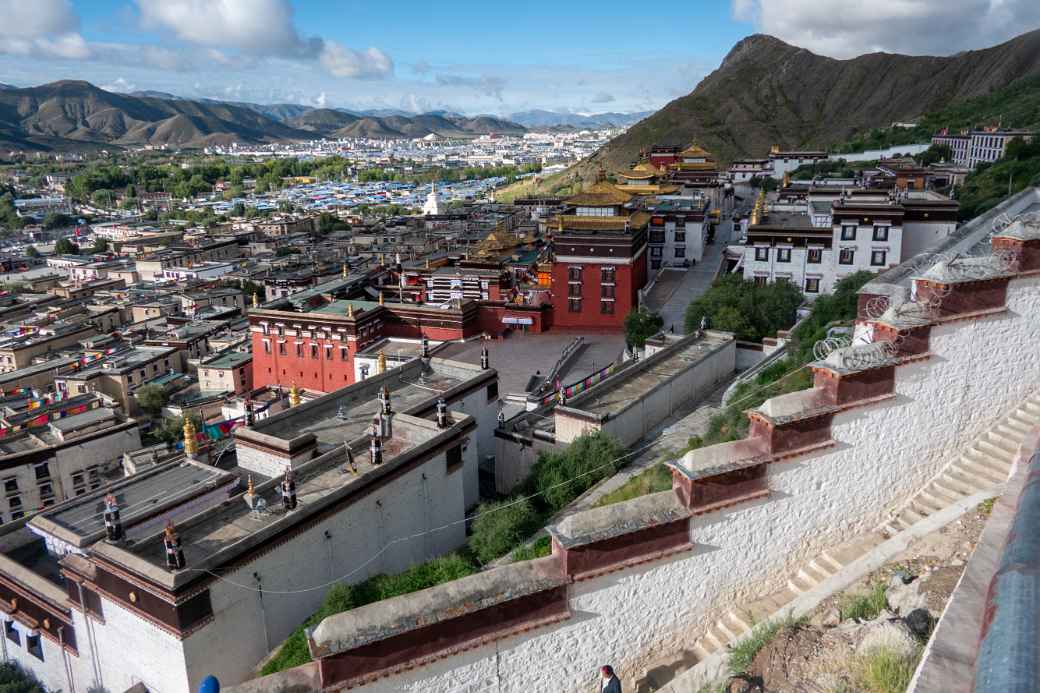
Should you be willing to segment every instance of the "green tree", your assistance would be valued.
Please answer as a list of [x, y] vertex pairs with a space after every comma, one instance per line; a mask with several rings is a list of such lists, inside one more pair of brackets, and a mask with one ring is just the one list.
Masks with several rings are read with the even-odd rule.
[[169, 397], [165, 389], [160, 385], [152, 383], [144, 385], [136, 390], [135, 397], [141, 409], [153, 418], [158, 418], [161, 413], [163, 408], [169, 402]]
[[74, 219], [66, 214], [55, 212], [51, 212], [45, 216], [44, 220], [42, 225], [44, 229], [50, 230], [60, 228], [65, 228], [70, 226], [74, 223]]
[[757, 342], [781, 329], [786, 329], [795, 322], [797, 309], [803, 301], [802, 293], [791, 283], [783, 280], [763, 285], [744, 280], [740, 275], [728, 274], [714, 283], [705, 293], [688, 306], [685, 318], [685, 326], [688, 333], [698, 329], [702, 318], [706, 316], [710, 327], [735, 332], [738, 339]]
[[663, 326], [663, 317], [642, 307], [631, 312], [625, 317], [624, 327], [626, 342], [630, 347], [643, 348], [647, 339], [660, 331]]
[[110, 248], [109, 240], [101, 237], [96, 237], [90, 251], [92, 254], [101, 254], [109, 252]]
[[55, 253], [58, 255], [77, 255], [81, 252], [79, 246], [74, 242], [67, 238], [62, 238], [57, 241], [55, 245]]
[[479, 506], [477, 518], [473, 523], [469, 545], [481, 563], [487, 563], [511, 551], [539, 528], [541, 518], [529, 500], [521, 498], [485, 503]]
[[113, 202], [113, 195], [111, 190], [107, 189], [98, 189], [92, 193], [91, 200], [94, 206], [101, 207], [111, 206]]
[[40, 253], [35, 246], [28, 246], [25, 252], [26, 256], [33, 258], [37, 258], [40, 257]]

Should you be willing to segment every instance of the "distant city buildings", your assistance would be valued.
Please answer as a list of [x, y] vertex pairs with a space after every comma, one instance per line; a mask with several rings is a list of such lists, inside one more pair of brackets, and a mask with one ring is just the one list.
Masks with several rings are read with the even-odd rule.
[[1002, 158], [1010, 141], [1018, 137], [1029, 142], [1037, 134], [1031, 131], [1010, 129], [991, 128], [979, 130], [969, 130], [951, 134], [946, 128], [932, 138], [932, 144], [948, 146], [951, 150], [954, 164], [972, 169], [980, 163], [992, 163]]

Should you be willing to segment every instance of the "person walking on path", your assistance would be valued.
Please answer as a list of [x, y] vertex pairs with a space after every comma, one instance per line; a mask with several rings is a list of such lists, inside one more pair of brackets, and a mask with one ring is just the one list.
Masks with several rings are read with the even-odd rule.
[[601, 669], [601, 693], [622, 693], [621, 682], [610, 665], [604, 665]]

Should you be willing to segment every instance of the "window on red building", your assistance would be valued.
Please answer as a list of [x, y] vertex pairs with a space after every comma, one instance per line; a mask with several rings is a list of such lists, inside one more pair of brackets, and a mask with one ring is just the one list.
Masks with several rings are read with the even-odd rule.
[[347, 347], [340, 347], [340, 357], [343, 362], [349, 360], [349, 353]]
[[332, 360], [333, 354], [332, 345], [324, 345], [325, 355], [325, 360]]
[[568, 281], [575, 282], [580, 282], [582, 278], [582, 266], [570, 266], [568, 269]]
[[580, 283], [569, 283], [568, 286], [568, 297], [581, 297], [582, 293], [582, 287]]
[[296, 342], [295, 346], [296, 358], [303, 358], [303, 346], [301, 342]]
[[601, 310], [601, 314], [611, 315], [614, 314], [614, 310], [615, 302], [611, 300], [603, 300], [600, 304]]
[[270, 354], [271, 352], [271, 344], [269, 340], [263, 340], [263, 344], [264, 350], [265, 353]]
[[603, 267], [601, 270], [601, 283], [606, 284], [614, 284], [616, 280], [616, 269], [613, 267]]
[[571, 298], [568, 302], [568, 308], [570, 312], [581, 312], [581, 298]]
[[284, 341], [280, 341], [278, 344], [278, 350], [280, 355], [286, 355], [286, 345]]
[[616, 287], [612, 284], [605, 284], [601, 286], [601, 298], [607, 298], [611, 299], [615, 298], [615, 293]]
[[311, 359], [319, 359], [319, 351], [317, 343], [311, 343], [310, 348], [310, 355]]

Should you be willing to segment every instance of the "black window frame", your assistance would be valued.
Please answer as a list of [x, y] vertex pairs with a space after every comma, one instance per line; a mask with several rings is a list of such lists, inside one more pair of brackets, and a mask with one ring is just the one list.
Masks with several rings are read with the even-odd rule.
[[878, 242], [887, 242], [889, 239], [889, 234], [890, 226], [876, 225], [873, 228], [873, 241]]
[[776, 250], [777, 256], [776, 261], [779, 263], [791, 263], [791, 248], [779, 247]]
[[[886, 265], [887, 261], [887, 250], [871, 250], [871, 267], [882, 267]], [[880, 256], [880, 261], [877, 260], [878, 256]]]
[[821, 264], [822, 260], [823, 248], [807, 248], [807, 258], [806, 260], [807, 264]]
[[446, 463], [446, 473], [450, 474], [456, 471], [462, 467], [464, 463], [462, 455], [462, 445], [460, 444], [448, 449], [445, 453]]
[[603, 315], [615, 315], [615, 301], [611, 300], [600, 300], [600, 313]]
[[5, 620], [4, 623], [5, 637], [10, 641], [20, 646], [21, 646], [21, 637], [19, 632], [15, 626], [15, 620]]
[[842, 225], [840, 235], [840, 240], [845, 241], [855, 241], [857, 238], [858, 226], [848, 225]]
[[572, 313], [580, 313], [582, 310], [582, 299], [580, 298], [568, 297], [568, 311]]
[[583, 267], [579, 266], [568, 266], [568, 282], [582, 282], [582, 275]]
[[[855, 262], [855, 248], [843, 248], [839, 250], [838, 265], [853, 265]], [[849, 259], [845, 261], [846, 253]]]
[[755, 246], [755, 261], [758, 262], [768, 261], [770, 248], [765, 246]]
[[31, 634], [27, 634], [26, 639], [26, 649], [28, 653], [36, 658], [40, 661], [44, 661], [43, 649], [42, 644], [42, 639], [40, 634], [33, 635]]
[[805, 293], [819, 293], [820, 287], [820, 278], [810, 277], [805, 279], [805, 285], [804, 289]]
[[497, 379], [487, 386], [486, 390], [487, 402], [491, 402], [497, 400], [499, 396], [499, 385]]

